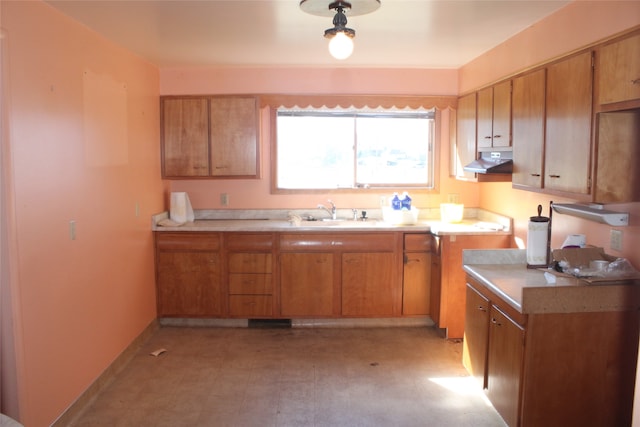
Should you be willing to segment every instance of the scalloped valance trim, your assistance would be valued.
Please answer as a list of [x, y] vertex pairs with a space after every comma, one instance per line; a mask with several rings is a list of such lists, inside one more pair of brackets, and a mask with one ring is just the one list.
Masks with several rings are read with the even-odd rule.
[[396, 96], [374, 95], [286, 95], [270, 94], [268, 95], [260, 95], [260, 103], [262, 107], [309, 108], [379, 108], [391, 109], [392, 108], [403, 109], [407, 108], [416, 109], [422, 108], [426, 109], [430, 109], [434, 108], [440, 110], [453, 109], [457, 109], [457, 97], [453, 96]]

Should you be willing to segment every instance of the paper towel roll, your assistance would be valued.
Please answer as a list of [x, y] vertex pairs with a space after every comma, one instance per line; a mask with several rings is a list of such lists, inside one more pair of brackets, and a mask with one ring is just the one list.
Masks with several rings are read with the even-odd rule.
[[194, 219], [194, 214], [187, 192], [172, 192], [170, 200], [170, 219], [174, 221], [179, 223], [192, 222]]
[[526, 251], [526, 260], [528, 265], [539, 266], [544, 266], [548, 264], [547, 253], [548, 249], [547, 247], [549, 222], [538, 222], [530, 221], [528, 227]]
[[563, 247], [562, 248], [575, 246], [583, 248], [586, 246], [586, 236], [583, 234], [571, 234], [573, 235], [568, 235], [561, 247]]

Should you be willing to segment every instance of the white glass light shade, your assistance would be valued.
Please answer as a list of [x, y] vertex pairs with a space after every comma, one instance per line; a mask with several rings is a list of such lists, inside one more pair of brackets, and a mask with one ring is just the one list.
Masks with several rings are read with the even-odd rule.
[[352, 54], [354, 46], [352, 38], [348, 37], [344, 32], [337, 32], [335, 36], [331, 38], [328, 48], [331, 55], [335, 58], [340, 60], [348, 58]]

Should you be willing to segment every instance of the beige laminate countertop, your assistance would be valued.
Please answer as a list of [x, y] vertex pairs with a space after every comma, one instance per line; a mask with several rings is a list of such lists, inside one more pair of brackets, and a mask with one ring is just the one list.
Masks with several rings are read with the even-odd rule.
[[[549, 283], [545, 277], [545, 272], [537, 269], [528, 269], [525, 262], [521, 262], [520, 250], [505, 249], [486, 251], [481, 250], [465, 251], [464, 269], [471, 277], [494, 293], [522, 314], [616, 311], [640, 308], [640, 285], [631, 283], [594, 285], [573, 277], [555, 277], [555, 283]], [[505, 262], [492, 263], [492, 255], [502, 251], [515, 255], [510, 259], [498, 259]], [[486, 263], [472, 263], [482, 258]], [[470, 260], [470, 254], [474, 259]]]
[[152, 219], [152, 230], [162, 232], [267, 232], [374, 232], [379, 231], [430, 232], [436, 235], [480, 235], [495, 234], [508, 235], [512, 234], [510, 226], [498, 231], [494, 226], [500, 224], [493, 222], [479, 221], [474, 218], [466, 219], [459, 223], [447, 223], [436, 220], [420, 220], [414, 225], [396, 225], [372, 218], [366, 221], [343, 220], [333, 221], [302, 221], [298, 224], [288, 220], [280, 219], [246, 218], [238, 219], [198, 218], [194, 221], [175, 226], [164, 226], [157, 224], [168, 217], [166, 212], [155, 215]]

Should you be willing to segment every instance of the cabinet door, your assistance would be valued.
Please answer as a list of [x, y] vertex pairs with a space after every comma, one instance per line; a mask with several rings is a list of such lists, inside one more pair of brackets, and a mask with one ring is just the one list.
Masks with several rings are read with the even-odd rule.
[[545, 188], [559, 191], [582, 194], [590, 194], [591, 125], [592, 101], [592, 52], [587, 52], [548, 66], [547, 83], [545, 173]]
[[216, 316], [221, 315], [222, 310], [220, 286], [220, 261], [218, 253], [200, 252], [177, 252], [168, 251], [158, 253], [157, 266], [157, 307], [159, 316]]
[[488, 147], [492, 147], [493, 123], [493, 86], [482, 90], [478, 91], [477, 96], [477, 145], [478, 149]]
[[640, 34], [606, 45], [599, 50], [597, 54], [597, 66], [599, 90], [598, 103], [604, 104], [640, 99]]
[[462, 97], [458, 99], [457, 119], [457, 132], [455, 149], [453, 153], [452, 165], [454, 169], [452, 172], [455, 177], [470, 180], [475, 180], [475, 173], [464, 171], [463, 167], [476, 159], [476, 92]]
[[400, 310], [396, 310], [396, 291], [399, 287], [398, 285], [397, 268], [395, 267], [396, 257], [394, 253], [344, 253], [342, 257], [342, 315], [347, 316], [391, 316], [399, 314]]
[[487, 394], [493, 405], [510, 427], [518, 425], [520, 406], [520, 392], [524, 353], [524, 329], [492, 305], [490, 312], [489, 343], [487, 369]]
[[281, 253], [280, 258], [280, 277], [281, 311], [282, 316], [334, 316], [334, 301], [336, 296], [334, 285], [334, 268], [333, 253]]
[[216, 176], [239, 176], [254, 177], [258, 175], [258, 118], [257, 99], [253, 97], [212, 97], [210, 101], [211, 165], [211, 175]]
[[431, 236], [432, 241], [431, 245], [432, 249], [431, 260], [430, 300], [430, 308], [429, 312], [430, 316], [437, 326], [440, 324], [440, 314], [441, 292], [441, 262], [440, 241], [440, 237], [436, 236]]
[[498, 84], [493, 87], [493, 114], [492, 147], [509, 147], [511, 143], [511, 82], [510, 80]]
[[480, 294], [469, 285], [467, 285], [466, 296], [466, 306], [465, 327], [463, 351], [463, 364], [467, 370], [478, 382], [484, 388], [486, 388], [486, 370], [488, 339], [489, 325], [489, 300]]
[[430, 303], [431, 259], [431, 254], [424, 252], [407, 252], [404, 256], [403, 287], [403, 315], [429, 315]]
[[515, 187], [522, 186], [527, 187], [542, 188], [543, 182], [544, 125], [545, 115], [545, 80], [546, 70], [541, 70], [513, 79], [512, 110], [512, 119], [513, 169], [512, 182]]
[[180, 99], [168, 98], [162, 100], [162, 167], [163, 177], [186, 177], [209, 176], [208, 102], [206, 98], [192, 98]]

